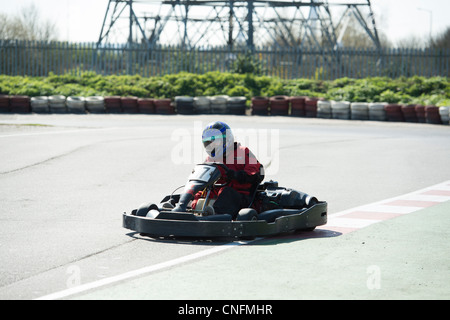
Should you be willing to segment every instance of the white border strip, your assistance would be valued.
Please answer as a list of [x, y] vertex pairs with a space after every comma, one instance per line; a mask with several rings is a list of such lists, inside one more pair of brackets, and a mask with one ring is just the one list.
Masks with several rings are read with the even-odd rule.
[[[336, 213], [328, 215], [334, 218], [340, 216], [356, 211], [364, 211], [373, 212], [377, 211], [389, 213], [397, 213], [402, 214], [409, 213], [426, 208], [421, 207], [391, 206], [387, 205], [396, 200], [423, 200], [415, 197], [419, 196], [418, 195], [431, 190], [450, 190], [450, 180], [447, 181], [409, 193], [395, 197], [386, 199], [369, 204], [364, 205], [346, 210]], [[445, 196], [441, 196], [439, 203], [440, 202], [445, 202]], [[446, 201], [450, 200], [449, 196]]]

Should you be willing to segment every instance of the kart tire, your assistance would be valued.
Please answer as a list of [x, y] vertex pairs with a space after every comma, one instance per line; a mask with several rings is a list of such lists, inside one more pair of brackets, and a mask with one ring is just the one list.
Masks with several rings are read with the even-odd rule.
[[136, 216], [145, 217], [146, 217], [148, 213], [152, 210], [159, 210], [157, 205], [153, 203], [144, 203], [138, 208], [136, 212]]
[[254, 221], [258, 220], [258, 215], [255, 209], [247, 208], [245, 208], [240, 210], [237, 216], [236, 221]]

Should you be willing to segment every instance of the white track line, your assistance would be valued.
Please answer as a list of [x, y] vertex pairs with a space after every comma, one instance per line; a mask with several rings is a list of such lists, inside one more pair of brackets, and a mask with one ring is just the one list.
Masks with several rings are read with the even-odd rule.
[[218, 246], [192, 254], [143, 268], [121, 274], [115, 276], [92, 282], [81, 285], [51, 294], [35, 299], [37, 300], [53, 300], [65, 298], [69, 296], [107, 285], [157, 271], [169, 268], [179, 264], [185, 263], [194, 260], [227, 250], [231, 248], [252, 242], [260, 239], [261, 238], [250, 241], [243, 241], [233, 242]]
[[0, 133], [0, 138], [5, 138], [18, 137], [28, 136], [47, 135], [56, 134], [77, 133], [81, 132], [100, 131], [107, 130], [116, 129], [114, 128], [86, 128], [82, 129], [67, 130], [55, 131], [35, 132], [28, 133], [12, 134], [1, 135]]

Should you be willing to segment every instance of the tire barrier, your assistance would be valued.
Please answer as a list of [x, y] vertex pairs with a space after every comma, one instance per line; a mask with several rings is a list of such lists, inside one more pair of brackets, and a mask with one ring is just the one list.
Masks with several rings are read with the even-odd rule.
[[387, 121], [396, 122], [402, 122], [405, 120], [404, 119], [401, 107], [403, 107], [401, 105], [397, 104], [387, 104], [385, 107]]
[[281, 95], [277, 95], [279, 96], [274, 96], [269, 99], [270, 103], [270, 114], [273, 115], [282, 115], [287, 116], [289, 113], [289, 97]]
[[355, 102], [350, 104], [351, 115], [351, 119], [354, 120], [369, 120], [369, 114], [368, 103], [360, 102]]
[[51, 113], [67, 113], [66, 101], [66, 97], [61, 95], [54, 95], [48, 97], [49, 103], [49, 108]]
[[210, 97], [210, 101], [211, 111], [212, 114], [226, 114], [227, 108], [227, 103], [229, 96], [225, 95], [216, 95], [218, 96], [214, 96]]
[[401, 110], [403, 114], [405, 122], [417, 123], [418, 121], [415, 109], [415, 105], [402, 105], [401, 108]]
[[185, 96], [178, 96], [174, 98], [175, 103], [176, 113], [181, 114], [187, 115], [191, 115], [195, 113], [194, 110], [194, 99], [193, 97]]
[[36, 96], [38, 97], [33, 97], [30, 99], [31, 111], [31, 112], [40, 113], [49, 113], [49, 100], [47, 96]]
[[135, 114], [139, 112], [138, 107], [138, 101], [137, 103], [138, 98], [133, 96], [129, 96], [127, 97], [121, 97], [121, 102], [122, 112], [125, 113], [131, 114]]
[[425, 106], [421, 105], [416, 105], [415, 108], [416, 116], [419, 123], [425, 123], [426, 121], [425, 110]]
[[344, 101], [339, 101], [341, 102], [336, 101], [332, 101], [331, 104], [332, 118], [335, 119], [347, 120], [350, 119], [350, 102]]
[[16, 113], [27, 113], [31, 112], [30, 97], [17, 95], [18, 96], [11, 96], [10, 99], [10, 108], [11, 112]]
[[229, 97], [227, 101], [227, 114], [236, 115], [245, 115], [246, 113], [246, 98], [241, 96], [242, 97]]
[[369, 103], [368, 108], [369, 116], [369, 120], [376, 121], [386, 121], [386, 116], [385, 105], [388, 103]]
[[[245, 115], [247, 110], [247, 98], [242, 96], [238, 97], [230, 97], [225, 95], [192, 97], [188, 96], [176, 96], [173, 101], [168, 98], [159, 99], [115, 96], [97, 96], [83, 97], [71, 96], [67, 97], [60, 95], [31, 97], [18, 95], [11, 96], [0, 94], [0, 113], [68, 113], [109, 113], [150, 114], [218, 114]], [[378, 102], [367, 103], [363, 102], [329, 101], [320, 98], [301, 96], [288, 96], [278, 95], [271, 97], [254, 96], [250, 100], [251, 115], [268, 115], [332, 119], [355, 120], [362, 120], [438, 124], [449, 125], [450, 106], [419, 105], [411, 104], [407, 105]]]
[[320, 100], [317, 98], [312, 97], [309, 97], [305, 98], [305, 117], [310, 118], [316, 118], [317, 116], [317, 102]]
[[292, 97], [290, 98], [291, 106], [291, 115], [297, 117], [304, 117], [305, 115], [305, 101], [306, 97], [300, 96], [295, 96], [297, 97]]
[[444, 106], [439, 108], [439, 113], [441, 118], [442, 124], [447, 125], [449, 125], [450, 111], [450, 106]]
[[121, 97], [119, 96], [106, 96], [105, 98], [104, 96], [105, 110], [108, 113], [118, 113], [122, 112], [121, 101]]
[[194, 98], [194, 107], [197, 114], [210, 114], [211, 112], [211, 105], [210, 98], [206, 96], [199, 96]]
[[327, 119], [331, 119], [332, 117], [331, 105], [331, 101], [324, 100], [321, 100], [317, 101], [317, 117], [320, 118]]
[[71, 96], [67, 97], [66, 102], [67, 112], [71, 113], [80, 114], [85, 113], [86, 111], [86, 99], [83, 97], [74, 96]]
[[426, 122], [430, 124], [442, 124], [439, 111], [439, 107], [433, 106], [425, 106], [425, 112]]
[[91, 113], [105, 113], [105, 102], [103, 97], [99, 96], [90, 96], [85, 98], [85, 105], [86, 111], [90, 112]]
[[155, 109], [155, 113], [158, 114], [164, 114], [166, 115], [175, 114], [174, 105], [173, 107], [171, 99], [165, 98], [161, 99], [155, 99], [154, 101]]
[[4, 113], [9, 112], [10, 112], [10, 97], [7, 95], [0, 95], [0, 112]]
[[254, 115], [269, 115], [269, 106], [270, 102], [269, 98], [265, 97], [257, 96], [256, 97], [252, 97], [251, 102], [251, 114]]
[[138, 100], [138, 104], [140, 113], [147, 114], [154, 114], [155, 112], [154, 100], [149, 98], [139, 98]]

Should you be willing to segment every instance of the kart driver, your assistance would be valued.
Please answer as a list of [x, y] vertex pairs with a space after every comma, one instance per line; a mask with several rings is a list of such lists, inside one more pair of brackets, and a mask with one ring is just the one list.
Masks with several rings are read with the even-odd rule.
[[[202, 134], [202, 141], [208, 156], [204, 162], [214, 162], [223, 163], [228, 170], [219, 165], [218, 168], [221, 172], [221, 178], [216, 182], [219, 184], [225, 184], [225, 186], [214, 189], [210, 196], [215, 200], [213, 207], [215, 214], [230, 214], [234, 220], [237, 217], [239, 210], [250, 205], [251, 200], [251, 192], [256, 188], [263, 178], [263, 167], [249, 149], [234, 141], [234, 137], [229, 126], [223, 122], [217, 121], [207, 125]], [[194, 209], [198, 200], [201, 196], [203, 192], [198, 192], [194, 197], [191, 205]]]

